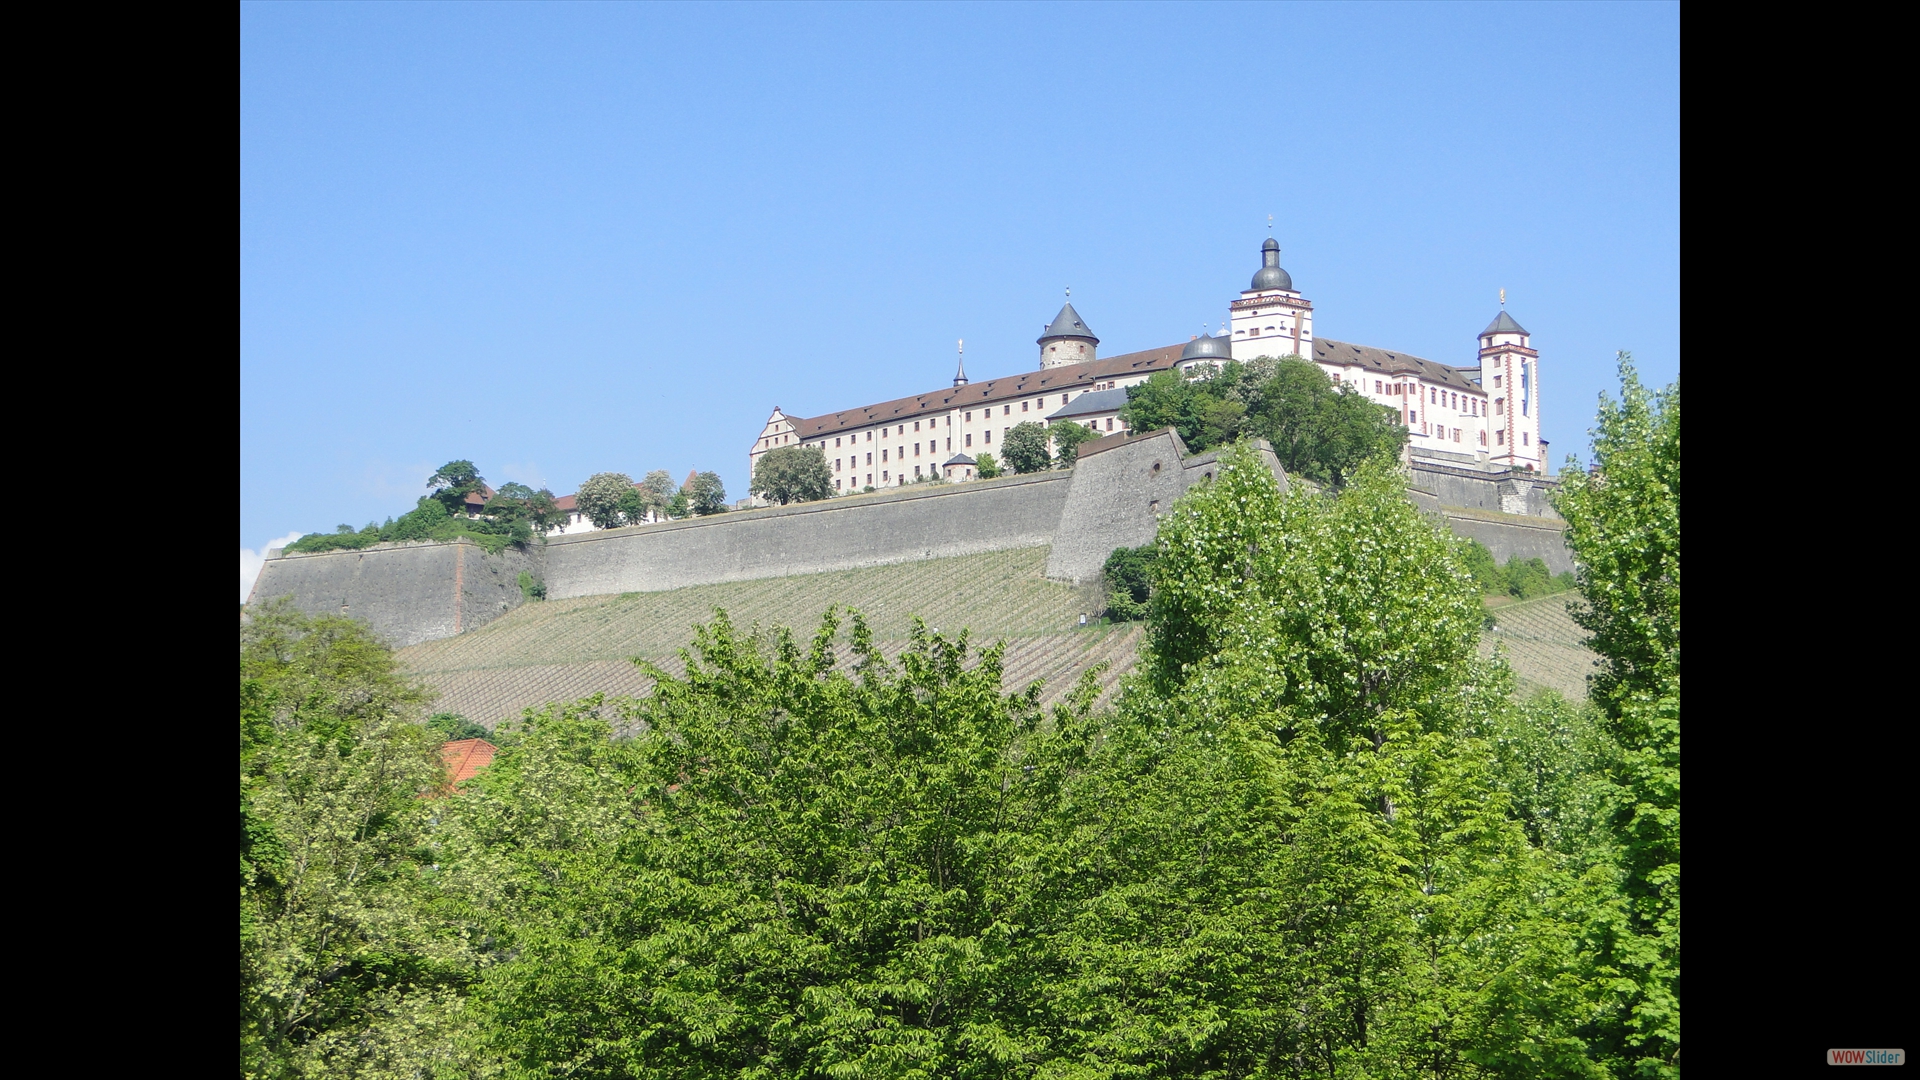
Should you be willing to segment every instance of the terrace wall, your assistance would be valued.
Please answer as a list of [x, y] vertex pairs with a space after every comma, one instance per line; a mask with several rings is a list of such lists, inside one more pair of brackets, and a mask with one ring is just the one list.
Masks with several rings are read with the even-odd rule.
[[[524, 570], [545, 583], [550, 599], [661, 591], [689, 586], [777, 578], [1023, 548], [1050, 546], [1046, 577], [1079, 583], [1097, 579], [1110, 552], [1151, 542], [1161, 513], [1213, 470], [1216, 454], [1189, 456], [1176, 433], [1165, 430], [1136, 436], [1112, 436], [1082, 445], [1075, 469], [995, 480], [925, 486], [548, 539], [545, 547], [490, 556], [470, 541], [381, 545], [367, 550], [269, 557], [254, 588], [253, 600], [290, 596], [303, 612], [361, 617], [396, 647], [443, 639], [483, 625], [523, 602], [517, 576]], [[1557, 519], [1501, 512], [1502, 507], [1545, 505], [1542, 485], [1527, 483], [1523, 495], [1499, 491], [1500, 480], [1416, 466], [1409, 498], [1455, 532], [1482, 541], [1502, 563], [1511, 556], [1543, 558], [1556, 574], [1572, 566]], [[1256, 446], [1284, 487], [1288, 480], [1266, 444]]]

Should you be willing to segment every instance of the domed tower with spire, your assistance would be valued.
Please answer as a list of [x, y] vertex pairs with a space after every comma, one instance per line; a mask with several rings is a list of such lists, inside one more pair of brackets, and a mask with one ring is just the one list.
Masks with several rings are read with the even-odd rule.
[[1040, 369], [1045, 369], [1095, 360], [1099, 340], [1085, 324], [1071, 304], [1069, 299], [1037, 340], [1040, 350]]
[[1312, 304], [1295, 290], [1289, 273], [1279, 265], [1280, 246], [1270, 235], [1261, 246], [1262, 264], [1239, 299], [1230, 303], [1231, 323], [1230, 346], [1233, 358], [1242, 361], [1262, 356], [1279, 357], [1293, 354], [1307, 359], [1313, 356]]
[[1501, 311], [1479, 335], [1480, 385], [1489, 397], [1491, 416], [1490, 460], [1496, 465], [1549, 472], [1546, 445], [1540, 438], [1540, 412], [1539, 353], [1531, 347], [1530, 334], [1505, 309], [1505, 289], [1501, 290]]

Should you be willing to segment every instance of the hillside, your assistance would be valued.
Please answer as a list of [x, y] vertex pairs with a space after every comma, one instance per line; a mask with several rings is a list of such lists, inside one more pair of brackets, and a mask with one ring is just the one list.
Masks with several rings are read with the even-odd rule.
[[[603, 692], [620, 696], [644, 693], [651, 684], [628, 659], [640, 655], [673, 672], [682, 668], [676, 652], [692, 639], [691, 627], [722, 607], [738, 626], [791, 626], [804, 638], [829, 605], [856, 606], [864, 613], [884, 653], [896, 656], [904, 647], [913, 614], [948, 634], [966, 626], [975, 645], [1006, 639], [1005, 686], [1010, 692], [1036, 679], [1045, 681], [1043, 701], [1059, 701], [1080, 673], [1103, 660], [1110, 665], [1100, 679], [1105, 699], [1133, 666], [1142, 630], [1139, 624], [1078, 629], [1079, 614], [1097, 609], [1098, 593], [1043, 578], [1050, 549], [1042, 547], [857, 570], [691, 587], [671, 591], [553, 600], [520, 607], [476, 631], [398, 650], [402, 665], [441, 694], [436, 709], [457, 712], [489, 726], [526, 708]], [[1483, 653], [1502, 643], [1524, 689], [1545, 686], [1578, 697], [1592, 656], [1578, 645], [1582, 633], [1566, 615], [1567, 594], [1498, 608], [1495, 629], [1483, 638]]]
[[1568, 605], [1578, 600], [1578, 593], [1567, 592], [1495, 608], [1490, 612], [1494, 626], [1482, 634], [1481, 655], [1490, 655], [1496, 646], [1503, 648], [1523, 694], [1539, 688], [1552, 689], [1571, 699], [1585, 697], [1587, 676], [1592, 670], [1596, 655], [1582, 645], [1586, 632], [1576, 625], [1568, 613]]
[[1080, 613], [1095, 610], [1098, 594], [1042, 577], [1050, 550], [1042, 547], [857, 570], [691, 587], [672, 591], [556, 600], [522, 606], [477, 631], [398, 650], [402, 664], [441, 694], [437, 707], [490, 725], [527, 707], [594, 693], [639, 694], [651, 684], [628, 660], [640, 655], [671, 671], [681, 670], [676, 651], [689, 643], [693, 624], [711, 620], [715, 608], [725, 609], [737, 626], [791, 626], [804, 638], [829, 606], [857, 606], [886, 654], [895, 656], [904, 648], [913, 614], [948, 634], [967, 626], [976, 645], [1007, 639], [1006, 685], [1011, 691], [1037, 678], [1046, 681], [1045, 701], [1058, 700], [1081, 671], [1103, 660], [1113, 663], [1101, 681], [1107, 692], [1133, 664], [1140, 626], [1077, 628]]

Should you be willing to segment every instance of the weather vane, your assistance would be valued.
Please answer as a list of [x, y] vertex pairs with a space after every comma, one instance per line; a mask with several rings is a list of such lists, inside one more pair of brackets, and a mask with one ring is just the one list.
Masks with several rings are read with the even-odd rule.
[[1268, 218], [1270, 237], [1272, 232], [1273, 226], [1273, 215], [1269, 214]]
[[1499, 291], [1500, 303], [1503, 308], [1507, 300], [1506, 299], [1505, 289], [1501, 288]]

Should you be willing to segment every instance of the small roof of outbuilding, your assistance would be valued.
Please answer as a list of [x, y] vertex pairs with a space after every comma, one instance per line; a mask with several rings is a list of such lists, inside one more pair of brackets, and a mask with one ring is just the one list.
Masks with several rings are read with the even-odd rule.
[[1043, 343], [1049, 340], [1063, 338], [1088, 340], [1097, 344], [1098, 340], [1069, 302], [1063, 305], [1055, 319], [1043, 332], [1040, 338], [1036, 339], [1036, 343]]
[[485, 739], [472, 738], [445, 742], [440, 750], [447, 772], [447, 779], [450, 787], [455, 786], [470, 778], [489, 765], [497, 752], [497, 747]]
[[1071, 418], [1084, 415], [1117, 412], [1128, 400], [1126, 387], [1105, 390], [1084, 392], [1076, 396], [1072, 401], [1047, 415], [1048, 420]]
[[943, 463], [943, 467], [948, 467], [958, 465], [973, 465], [977, 464], [974, 458], [962, 453], [956, 454]]
[[1515, 333], [1525, 335], [1529, 333], [1515, 321], [1503, 307], [1495, 319], [1482, 331], [1480, 336], [1486, 336], [1499, 333]]

